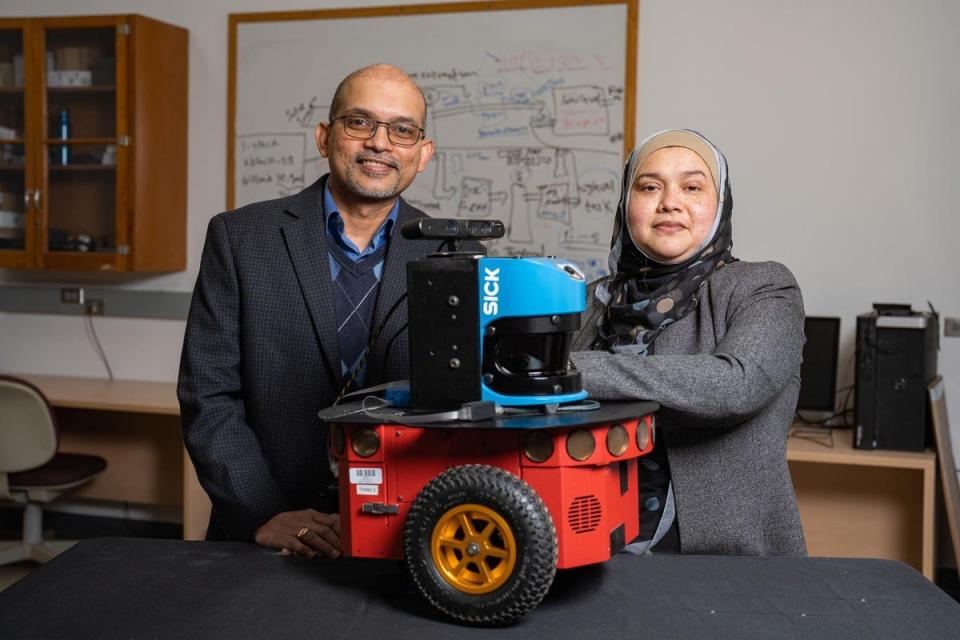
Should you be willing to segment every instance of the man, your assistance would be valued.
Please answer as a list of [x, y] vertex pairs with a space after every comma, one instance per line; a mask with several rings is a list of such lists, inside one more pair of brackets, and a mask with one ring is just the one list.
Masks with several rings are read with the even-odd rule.
[[207, 540], [245, 540], [308, 557], [339, 555], [339, 522], [336, 514], [336, 488], [327, 464], [326, 432], [317, 419], [317, 411], [332, 404], [345, 389], [409, 377], [405, 307], [389, 312], [406, 292], [406, 263], [438, 250], [437, 241], [403, 239], [398, 232], [403, 222], [426, 215], [398, 197], [426, 167], [433, 153], [433, 142], [424, 136], [426, 105], [422, 92], [404, 72], [390, 65], [373, 65], [350, 74], [336, 89], [327, 122], [318, 125], [315, 134], [320, 154], [329, 159], [330, 173], [294, 196], [257, 203], [214, 217], [210, 222], [187, 325], [178, 387], [185, 444], [213, 505]]

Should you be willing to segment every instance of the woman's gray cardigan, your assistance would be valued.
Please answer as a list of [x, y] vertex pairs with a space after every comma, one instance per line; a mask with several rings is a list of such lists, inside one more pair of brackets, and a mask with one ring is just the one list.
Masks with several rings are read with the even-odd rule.
[[780, 263], [733, 262], [714, 272], [700, 290], [698, 307], [659, 334], [648, 357], [589, 350], [604, 308], [594, 297], [591, 285], [583, 327], [575, 339], [571, 359], [583, 375], [584, 386], [594, 399], [645, 399], [661, 403], [656, 436], [659, 445], [665, 444], [674, 488], [682, 552], [711, 554], [806, 555], [805, 545], [796, 500], [786, 460], [786, 437], [796, 406], [803, 341], [804, 312], [801, 294], [793, 275]]

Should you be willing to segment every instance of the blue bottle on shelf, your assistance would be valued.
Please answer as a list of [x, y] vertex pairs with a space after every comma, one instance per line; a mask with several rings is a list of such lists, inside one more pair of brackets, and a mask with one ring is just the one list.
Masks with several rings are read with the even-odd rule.
[[[70, 124], [68, 112], [65, 108], [60, 110], [59, 121], [59, 138], [62, 140], [68, 140], [70, 137]], [[56, 154], [56, 163], [65, 166], [70, 164], [71, 156], [71, 149], [70, 145], [65, 144], [58, 147]]]

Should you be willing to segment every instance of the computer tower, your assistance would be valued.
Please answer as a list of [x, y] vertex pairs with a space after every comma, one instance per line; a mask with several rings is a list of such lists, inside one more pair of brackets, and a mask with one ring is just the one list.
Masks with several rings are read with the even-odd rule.
[[858, 316], [856, 343], [856, 387], [854, 447], [861, 449], [885, 449], [911, 451], [922, 451], [931, 445], [927, 395], [927, 384], [937, 373], [938, 319], [935, 314], [899, 310], [893, 315], [886, 314], [880, 304], [882, 309]]

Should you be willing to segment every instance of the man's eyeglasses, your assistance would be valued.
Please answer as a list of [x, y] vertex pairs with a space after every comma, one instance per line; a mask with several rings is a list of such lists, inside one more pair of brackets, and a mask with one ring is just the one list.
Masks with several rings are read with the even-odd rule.
[[331, 119], [331, 123], [342, 120], [345, 133], [354, 139], [365, 140], [372, 138], [376, 133], [378, 127], [382, 125], [386, 127], [389, 141], [395, 145], [404, 146], [411, 146], [417, 143], [424, 135], [424, 129], [415, 125], [404, 122], [382, 122], [364, 116], [354, 115], [347, 115]]

